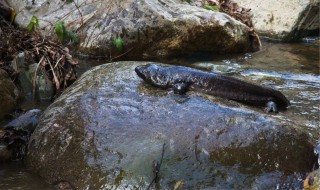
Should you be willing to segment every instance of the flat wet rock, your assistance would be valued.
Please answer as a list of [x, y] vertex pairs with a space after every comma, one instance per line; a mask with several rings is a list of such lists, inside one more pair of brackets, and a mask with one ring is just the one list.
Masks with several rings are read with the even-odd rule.
[[27, 150], [26, 149], [31, 134], [34, 130], [37, 124], [42, 113], [42, 111], [38, 109], [32, 109], [21, 115], [4, 126], [0, 126], [0, 162], [5, 161], [9, 161], [23, 159]]
[[69, 88], [46, 110], [30, 140], [27, 165], [50, 183], [54, 184], [60, 181], [66, 181], [78, 189], [97, 189], [101, 188], [112, 189], [123, 188], [132, 189], [137, 188], [146, 189], [152, 179], [152, 160], [160, 160], [164, 142], [166, 147], [160, 173], [160, 179], [157, 187], [163, 189], [172, 189], [177, 182], [183, 180], [185, 189], [221, 188], [233, 189], [271, 187], [275, 188], [275, 184], [288, 180], [293, 173], [303, 173], [310, 170], [314, 161], [313, 146], [308, 141], [308, 135], [297, 131], [292, 126], [269, 116], [263, 112], [251, 111], [250, 107], [234, 102], [190, 92], [185, 96], [178, 96], [161, 89], [156, 88], [144, 83], [133, 71], [136, 66], [148, 63], [134, 62], [119, 62], [99, 66], [83, 74], [81, 78]]
[[36, 127], [36, 126], [38, 123], [38, 121], [42, 113], [43, 112], [39, 109], [31, 109], [33, 110], [29, 110], [25, 113], [21, 115], [17, 118], [13, 120], [4, 126], [4, 129], [8, 129], [11, 128], [17, 130], [22, 130], [27, 131], [30, 133], [32, 133]]

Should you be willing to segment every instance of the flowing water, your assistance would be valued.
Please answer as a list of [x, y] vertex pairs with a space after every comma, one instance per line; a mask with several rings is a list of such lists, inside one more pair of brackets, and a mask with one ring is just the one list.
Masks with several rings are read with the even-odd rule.
[[3, 190], [19, 190], [17, 189], [26, 190], [50, 190], [55, 189], [43, 181], [40, 177], [34, 174], [30, 171], [19, 161], [15, 161], [8, 164], [0, 164], [0, 189]]
[[[299, 130], [306, 131], [310, 137], [310, 142], [315, 143], [320, 140], [320, 126], [319, 122], [320, 110], [320, 101], [319, 50], [319, 46], [304, 44], [292, 44], [272, 43], [264, 42], [262, 50], [258, 52], [234, 55], [224, 55], [216, 56], [205, 54], [200, 54], [168, 60], [156, 60], [159, 62], [165, 62], [174, 64], [185, 65], [205, 70], [222, 73], [266, 86], [270, 86], [281, 91], [285, 94], [292, 104], [286, 112], [282, 116], [272, 115], [293, 124]], [[0, 164], [0, 189], [53, 189], [53, 187], [47, 184], [40, 178], [26, 169], [21, 162], [13, 162], [11, 163]], [[256, 178], [257, 184], [261, 181], [270, 181], [275, 183], [273, 187], [282, 186], [278, 184], [281, 174], [274, 173], [272, 174], [262, 174]], [[83, 59], [80, 63], [80, 73], [100, 63], [98, 61], [90, 62]], [[24, 108], [46, 107], [47, 103], [36, 105], [29, 102], [25, 102], [20, 106]], [[245, 177], [240, 174], [234, 183], [244, 184], [249, 183]], [[222, 183], [225, 178], [218, 180], [222, 177], [219, 173], [215, 173], [216, 179]], [[292, 181], [301, 182], [302, 178], [297, 175]], [[230, 170], [230, 175], [234, 175], [232, 170]], [[251, 108], [255, 110], [261, 108]], [[228, 181], [223, 182], [228, 184]], [[227, 188], [227, 185], [222, 186]], [[253, 180], [254, 178], [248, 179]]]
[[[290, 118], [300, 129], [308, 131], [314, 138], [314, 140], [320, 140], [320, 126], [319, 122], [320, 104], [320, 96], [319, 91], [320, 87], [319, 64], [319, 47], [311, 46], [300, 44], [280, 44], [264, 43], [263, 49], [257, 53], [251, 54], [247, 54], [231, 59], [226, 59], [218, 60], [212, 67], [212, 71], [219, 70], [217, 66], [221, 65], [222, 69], [220, 71], [248, 81], [252, 81], [265, 86], [270, 86], [284, 93], [291, 103], [289, 111], [285, 112], [286, 119]], [[195, 66], [203, 66], [203, 62], [192, 64]]]
[[[210, 56], [201, 54], [167, 61], [172, 64], [186, 65], [200, 69], [220, 73], [238, 78], [264, 86], [268, 86], [276, 89], [282, 92], [290, 100], [291, 104], [288, 111], [284, 113], [285, 119], [289, 119], [302, 130], [306, 130], [316, 141], [320, 140], [320, 91], [320, 80], [319, 46], [304, 44], [292, 44], [272, 43], [264, 42], [262, 48], [259, 52], [236, 55]], [[278, 117], [276, 114], [271, 117]]]

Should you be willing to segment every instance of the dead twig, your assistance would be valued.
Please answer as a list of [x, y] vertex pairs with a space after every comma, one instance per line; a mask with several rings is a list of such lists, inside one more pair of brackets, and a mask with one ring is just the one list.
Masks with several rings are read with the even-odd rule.
[[84, 23], [83, 18], [82, 12], [81, 14], [80, 8], [75, 1], [76, 0], [71, 1], [73, 2], [80, 15], [81, 19], [81, 25], [80, 25], [81, 27]]
[[160, 163], [156, 160], [153, 161], [152, 166], [153, 169], [152, 170], [154, 177], [153, 179], [147, 188], [147, 190], [149, 190], [151, 187], [153, 183], [157, 183], [159, 175], [160, 170], [162, 163], [164, 155], [165, 149], [165, 142], [163, 145], [161, 158]]
[[52, 74], [54, 78], [56, 89], [56, 95], [58, 95], [60, 91], [60, 83], [52, 66], [50, 61], [48, 60], [47, 60], [51, 69]]
[[18, 70], [10, 69], [9, 63], [15, 59], [16, 55], [21, 52], [25, 52], [25, 64], [21, 67], [26, 67], [30, 64], [37, 63], [36, 70], [33, 77], [33, 88], [32, 90], [34, 99], [36, 94], [37, 76], [40, 67], [44, 76], [55, 85], [56, 93], [60, 92], [76, 80], [76, 75], [75, 68], [78, 63], [71, 55], [68, 48], [62, 46], [57, 40], [41, 36], [41, 34], [36, 32], [32, 33], [23, 29], [19, 29], [14, 27], [4, 21], [0, 23], [0, 27], [2, 32], [0, 36], [0, 68], [5, 69], [13, 79], [17, 77], [18, 73]]
[[131, 48], [125, 52], [115, 57], [111, 57], [110, 55], [110, 61], [111, 61], [115, 59], [117, 59], [127, 54], [135, 48], [133, 47]]
[[44, 56], [42, 56], [36, 67], [34, 74], [33, 81], [33, 99], [35, 99], [35, 98], [36, 92], [35, 94], [36, 90], [36, 78], [38, 69], [44, 58]]

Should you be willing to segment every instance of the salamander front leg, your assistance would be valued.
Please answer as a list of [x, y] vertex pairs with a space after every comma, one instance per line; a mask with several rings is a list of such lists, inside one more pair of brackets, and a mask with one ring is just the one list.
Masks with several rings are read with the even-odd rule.
[[184, 94], [187, 90], [188, 86], [186, 83], [180, 82], [182, 83], [177, 83], [173, 84], [173, 85], [172, 87], [175, 94], [180, 94], [180, 95]]
[[273, 101], [269, 101], [266, 105], [265, 112], [270, 113], [271, 112], [278, 113], [278, 111], [276, 103]]

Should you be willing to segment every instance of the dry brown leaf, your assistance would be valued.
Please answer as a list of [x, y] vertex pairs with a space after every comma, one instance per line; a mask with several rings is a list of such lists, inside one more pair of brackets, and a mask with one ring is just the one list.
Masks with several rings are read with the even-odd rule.
[[174, 186], [174, 190], [178, 190], [183, 188], [184, 182], [185, 184], [184, 180], [180, 180], [176, 182]]

